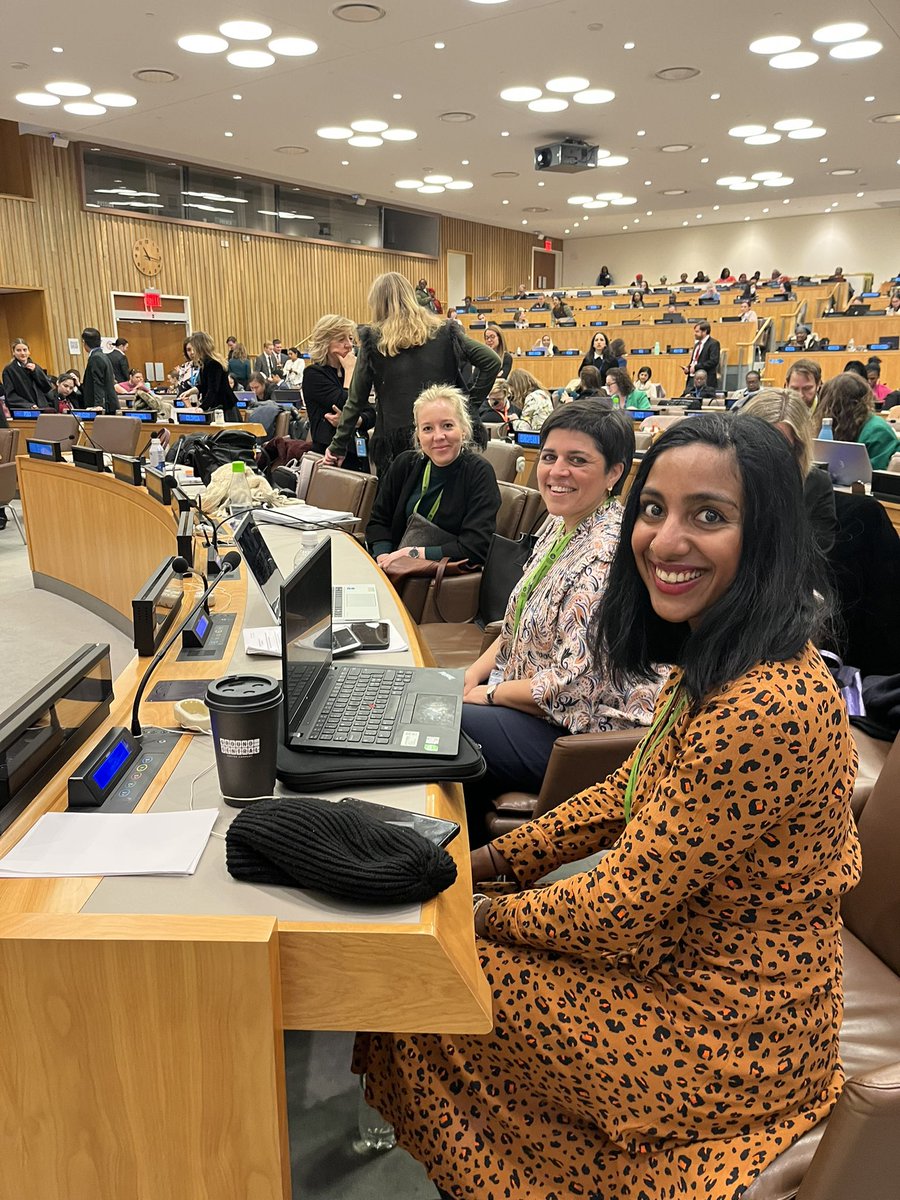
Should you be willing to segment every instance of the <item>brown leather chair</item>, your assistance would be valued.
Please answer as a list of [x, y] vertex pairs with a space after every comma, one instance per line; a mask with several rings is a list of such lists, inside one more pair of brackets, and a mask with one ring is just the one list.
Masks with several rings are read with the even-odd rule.
[[[377, 478], [373, 475], [332, 467], [319, 466], [315, 472], [306, 494], [306, 502], [318, 507], [352, 512], [357, 518], [359, 526], [364, 530], [369, 521], [377, 487]], [[309, 455], [304, 455], [303, 462]]]
[[17, 429], [0, 429], [0, 464], [5, 463], [13, 463], [17, 454], [20, 436], [20, 431]]
[[283, 437], [287, 437], [292, 414], [290, 410], [285, 407], [277, 416], [273, 428], [272, 438]]
[[15, 498], [17, 491], [17, 475], [15, 462], [2, 462], [0, 466], [0, 508], [5, 508], [8, 516], [12, 518], [24, 544], [26, 539], [16, 510], [11, 507], [11, 501]]
[[92, 423], [89, 431], [92, 442], [99, 448], [111, 454], [130, 456], [136, 455], [137, 448], [143, 432], [143, 423], [137, 420], [111, 415], [98, 415]]
[[854, 815], [859, 818], [878, 778], [891, 749], [892, 743], [875, 738], [855, 727], [851, 727], [859, 758], [857, 776], [852, 801]]
[[76, 441], [79, 435], [78, 423], [75, 418], [67, 414], [55, 413], [42, 413], [35, 422], [34, 437], [38, 439], [55, 442], [60, 442], [63, 451], [69, 450]]
[[484, 456], [494, 469], [498, 481], [514, 483], [517, 473], [517, 464], [521, 454], [521, 448], [513, 444], [504, 441], [491, 439], [484, 450]]
[[860, 884], [844, 898], [844, 1018], [841, 1030], [841, 1057], [848, 1080], [831, 1116], [778, 1157], [744, 1193], [745, 1200], [894, 1200], [900, 1192], [900, 802], [900, 737], [894, 743], [857, 823], [862, 847], [863, 872]]
[[297, 472], [296, 495], [298, 499], [306, 500], [310, 486], [315, 474], [324, 461], [324, 454], [309, 450], [304, 453], [300, 459]]

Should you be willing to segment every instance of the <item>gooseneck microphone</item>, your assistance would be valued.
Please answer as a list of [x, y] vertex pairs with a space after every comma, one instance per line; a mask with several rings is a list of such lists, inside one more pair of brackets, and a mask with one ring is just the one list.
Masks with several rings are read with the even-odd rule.
[[[240, 554], [232, 550], [223, 557], [219, 576], [209, 584], [174, 631], [159, 649], [143, 674], [136, 693], [132, 708], [131, 733], [137, 739], [142, 738], [143, 733], [139, 718], [139, 707], [148, 682], [158, 666], [179, 635], [193, 618], [206, 603], [209, 597], [226, 575], [238, 568], [242, 560]], [[173, 560], [173, 569], [180, 574], [189, 574], [192, 570], [184, 558], [179, 557]]]
[[102, 451], [102, 448], [97, 445], [92, 438], [85, 425], [77, 415], [71, 402], [67, 402], [69, 405], [69, 410], [66, 415], [72, 416], [81, 432], [93, 448]]

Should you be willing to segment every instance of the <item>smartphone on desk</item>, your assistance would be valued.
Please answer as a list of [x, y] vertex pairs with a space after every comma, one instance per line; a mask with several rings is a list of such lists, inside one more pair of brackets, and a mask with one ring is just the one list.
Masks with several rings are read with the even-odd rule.
[[386, 621], [361, 622], [351, 622], [347, 628], [359, 642], [359, 648], [365, 650], [386, 650], [390, 642], [390, 626]]

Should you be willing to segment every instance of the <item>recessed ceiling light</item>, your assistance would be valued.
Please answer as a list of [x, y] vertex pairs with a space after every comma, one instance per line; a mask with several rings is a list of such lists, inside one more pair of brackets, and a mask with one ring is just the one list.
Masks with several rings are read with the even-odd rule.
[[55, 53], [60, 54], [64, 52], [63, 47], [57, 46], [52, 47], [52, 52]]
[[756, 135], [744, 139], [745, 145], [769, 145], [777, 143], [781, 140], [781, 134], [770, 132]]
[[609, 192], [597, 193], [595, 196], [596, 199], [601, 200], [612, 201], [620, 199], [623, 194], [617, 191], [607, 191]]
[[160, 69], [140, 69], [132, 73], [134, 78], [144, 83], [155, 84], [166, 84], [174, 82], [180, 78], [179, 75], [171, 71]]
[[[466, 190], [471, 189], [474, 185], [471, 181], [459, 179], [449, 181], [446, 185], [447, 190]], [[545, 209], [536, 209], [533, 211], [549, 211]]]
[[758, 182], [750, 180], [745, 180], [744, 182], [736, 183], [729, 185], [729, 190], [742, 191], [756, 190], [759, 186]]
[[220, 53], [228, 49], [228, 42], [223, 38], [213, 35], [199, 34], [181, 36], [177, 41], [178, 46], [185, 51], [198, 54], [213, 54]]
[[626, 50], [633, 50], [635, 47], [635, 42], [627, 42], [622, 46]]
[[571, 205], [582, 205], [591, 201], [595, 198], [590, 195], [575, 195], [568, 198], [567, 203]]
[[341, 165], [345, 167], [350, 165], [349, 160], [341, 160]]
[[565, 234], [570, 234], [570, 232], [571, 232], [569, 228], [567, 228], [564, 230]]
[[755, 124], [744, 124], [735, 126], [728, 130], [730, 136], [738, 138], [744, 138], [766, 132], [766, 126]]
[[832, 47], [829, 53], [830, 57], [840, 60], [853, 60], [867, 58], [875, 55], [883, 49], [882, 43], [876, 40], [865, 40], [846, 43]]
[[781, 178], [781, 172], [775, 171], [761, 171], [754, 173], [751, 177], [751, 179], [761, 182]]
[[469, 160], [461, 160], [461, 165], [465, 166], [469, 165]]
[[652, 186], [652, 180], [645, 180], [644, 182], [644, 186]]
[[612, 200], [611, 203], [616, 206], [628, 206], [637, 203], [637, 197], [624, 195]]
[[727, 187], [737, 183], [741, 183], [747, 181], [745, 176], [732, 175], [730, 176], [723, 176], [716, 180], [717, 185]]
[[580, 223], [580, 222], [575, 221], [577, 222], [574, 222], [574, 226], [572, 226], [576, 228], [579, 227]]
[[587, 210], [604, 209], [609, 206], [609, 202], [604, 200], [598, 200], [594, 199], [586, 202], [583, 206]]
[[826, 135], [826, 128], [813, 126], [808, 128], [793, 130], [788, 133], [789, 138], [795, 140], [811, 140], [819, 138]]
[[475, 114], [463, 111], [449, 111], [439, 115], [439, 119], [448, 123], [464, 123], [469, 122], [475, 119]]
[[397, 101], [402, 100], [402, 94], [400, 93], [394, 93], [392, 96], [393, 99]]
[[826, 163], [829, 161], [827, 157], [822, 157], [819, 159], [819, 163], [822, 164]]
[[864, 96], [864, 101], [868, 103], [869, 102], [874, 102], [876, 98], [874, 95]]
[[784, 198], [782, 201], [783, 205], [787, 205], [791, 202], [789, 198]]
[[543, 92], [540, 88], [532, 86], [523, 85], [521, 86], [514, 86], [503, 89], [500, 93], [500, 98], [507, 101], [514, 102], [527, 102], [539, 98]]
[[382, 19], [385, 15], [385, 10], [376, 5], [367, 3], [344, 3], [332, 9], [332, 15], [337, 19], [349, 22], [360, 23], [373, 22]]
[[763, 207], [762, 211], [764, 214], [768, 214], [770, 210], [768, 207]]
[[509, 131], [501, 131], [500, 137], [509, 137], [510, 135]]
[[377, 119], [363, 119], [351, 122], [351, 128], [354, 132], [364, 134], [379, 134], [388, 128], [388, 123]]
[[687, 227], [689, 223], [687, 220], [682, 221], [682, 225], [683, 227]]
[[76, 97], [89, 95], [91, 91], [90, 87], [83, 84], [71, 82], [53, 82], [44, 86], [45, 90], [54, 95], [62, 97]]
[[814, 41], [827, 44], [844, 42], [863, 37], [868, 31], [868, 27], [862, 23], [854, 22], [845, 22], [828, 25], [815, 30], [812, 35]]
[[527, 225], [527, 219], [522, 219], [521, 223], [524, 225]]
[[504, 205], [508, 205], [510, 202], [508, 199], [504, 199], [500, 202]]
[[272, 30], [268, 25], [260, 22], [245, 20], [235, 20], [224, 23], [219, 26], [219, 31], [224, 37], [238, 40], [251, 41], [262, 40], [271, 36]]
[[861, 198], [864, 197], [865, 192], [859, 192], [856, 194], [857, 198]]
[[572, 98], [576, 103], [589, 105], [610, 103], [615, 97], [615, 92], [611, 90], [603, 88], [590, 88], [575, 93]]
[[562, 111], [568, 108], [568, 101], [559, 97], [547, 97], [539, 99], [533, 100], [528, 104], [529, 109], [536, 112], [549, 113]]
[[648, 218], [649, 217], [653, 215], [653, 211], [651, 210], [647, 210], [645, 214]]
[[383, 145], [383, 138], [373, 135], [355, 135], [348, 139], [348, 144], [358, 148], [374, 148]]
[[665, 189], [662, 194], [669, 196], [675, 196], [687, 194], [686, 189]]
[[674, 67], [664, 68], [655, 73], [655, 77], [666, 82], [682, 82], [694, 78], [700, 74], [700, 69], [695, 67], [685, 66], [676, 66]]
[[48, 107], [58, 105], [60, 101], [59, 97], [51, 95], [45, 92], [24, 92], [16, 95], [16, 100], [21, 103], [29, 106], [40, 107]]
[[647, 131], [643, 130], [638, 130], [636, 134], [636, 136], [641, 137], [645, 136]]
[[268, 42], [268, 48], [276, 54], [288, 57], [310, 56], [318, 51], [318, 44], [310, 39], [298, 37], [278, 37]]
[[235, 101], [241, 101], [242, 99], [242, 95], [237, 93], [232, 95], [232, 99]]
[[471, 0], [471, 2], [485, 5], [492, 4], [503, 3], [507, 0]]
[[589, 87], [589, 80], [585, 78], [576, 76], [563, 76], [554, 78], [546, 82], [547, 90], [556, 92], [569, 93], [581, 92]]
[[234, 133], [230, 131], [225, 131], [224, 136], [227, 138], [232, 138], [234, 135]]
[[792, 51], [792, 52], [776, 55], [769, 60], [770, 67], [781, 70], [802, 69], [814, 65], [820, 57], [815, 53], [810, 51]]
[[829, 172], [829, 175], [834, 176], [853, 176], [859, 172], [859, 168], [841, 168], [837, 169], [834, 169]]
[[717, 204], [713, 206], [713, 211], [719, 211], [720, 207], [721, 206]]
[[763, 55], [776, 55], [794, 50], [801, 45], [801, 39], [791, 35], [776, 35], [755, 40], [749, 46], [750, 52]]
[[331, 140], [345, 140], [352, 136], [353, 132], [350, 128], [338, 126], [332, 127], [322, 127], [317, 130], [317, 135], [321, 138]]
[[400, 128], [388, 128], [383, 131], [381, 135], [385, 140], [399, 142], [415, 140], [418, 136], [416, 131], [410, 129]]
[[784, 132], [788, 132], [811, 127], [813, 123], [812, 119], [802, 118], [790, 118], [780, 120], [774, 123], [773, 128], [778, 131]]
[[700, 159], [700, 161], [701, 165], [705, 165], [709, 163], [709, 159], [708, 157], [704, 157]]
[[434, 43], [434, 48], [437, 50], [443, 50], [445, 47], [445, 43], [440, 41]]
[[96, 102], [107, 107], [122, 108], [132, 107], [137, 104], [137, 99], [129, 94], [113, 92], [107, 92], [105, 93], [96, 93], [93, 98]]
[[711, 101], [715, 101], [721, 98], [721, 94], [717, 92], [713, 93], [709, 97]]
[[426, 184], [437, 185], [446, 185], [452, 181], [452, 176], [434, 173], [424, 175], [424, 181]]
[[417, 189], [420, 194], [433, 195], [443, 193], [445, 190], [444, 186], [438, 185], [426, 184]]
[[266, 51], [245, 49], [230, 52], [226, 57], [228, 62], [238, 67], [252, 69], [258, 69], [270, 66], [276, 61], [274, 56]]
[[746, 223], [752, 219], [748, 216], [746, 216], [743, 218]]
[[612, 155], [607, 158], [602, 158], [598, 159], [598, 167], [611, 168], [627, 165], [629, 161], [628, 157], [619, 155]]
[[702, 214], [698, 213], [699, 214], [695, 214], [695, 219], [702, 219]]
[[687, 151], [693, 148], [690, 144], [676, 143], [674, 144], [670, 144], [660, 147], [661, 151], [667, 153], [679, 153]]
[[396, 181], [395, 186], [401, 189], [417, 189], [424, 186], [424, 180], [408, 179], [403, 179]]
[[85, 116], [97, 116], [105, 114], [107, 110], [104, 106], [94, 103], [78, 101], [64, 105], [64, 110], [72, 115]]

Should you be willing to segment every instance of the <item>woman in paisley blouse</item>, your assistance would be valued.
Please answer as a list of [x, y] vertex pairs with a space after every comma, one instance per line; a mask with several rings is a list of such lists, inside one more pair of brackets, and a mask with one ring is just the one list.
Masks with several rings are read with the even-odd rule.
[[521, 579], [510, 598], [499, 638], [465, 673], [463, 729], [482, 747], [489, 773], [466, 790], [473, 832], [480, 828], [479, 815], [492, 797], [509, 790], [538, 791], [555, 740], [565, 734], [626, 728], [649, 724], [659, 681], [614, 687], [595, 664], [588, 637], [591, 616], [605, 589], [609, 567], [618, 545], [622, 510], [617, 498], [634, 456], [632, 422], [585, 399], [559, 408], [543, 423], [536, 481], [550, 516], [543, 528]]

